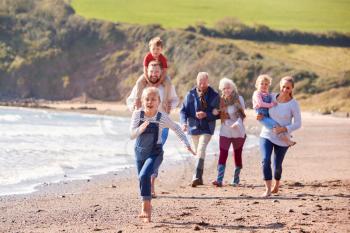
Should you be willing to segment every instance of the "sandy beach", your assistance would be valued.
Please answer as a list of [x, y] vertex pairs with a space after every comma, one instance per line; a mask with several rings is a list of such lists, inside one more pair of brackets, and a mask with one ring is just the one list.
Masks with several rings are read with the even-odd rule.
[[[153, 209], [152, 223], [142, 223], [138, 217], [141, 202], [139, 196], [138, 183], [135, 168], [98, 176], [85, 180], [43, 185], [37, 192], [30, 194], [4, 196], [0, 197], [0, 232], [191, 232], [195, 231], [204, 232], [350, 232], [350, 118], [326, 116], [303, 112], [302, 116], [303, 126], [293, 134], [297, 145], [289, 149], [283, 164], [282, 186], [279, 194], [266, 198], [260, 197], [264, 190], [261, 168], [260, 156], [258, 148], [243, 151], [243, 168], [241, 176], [241, 185], [237, 187], [228, 186], [233, 171], [232, 158], [229, 156], [224, 188], [212, 187], [211, 182], [216, 176], [216, 163], [218, 156], [208, 156], [205, 166], [204, 179], [205, 185], [194, 188], [189, 186], [195, 161], [193, 157], [185, 161], [162, 165], [156, 188], [158, 196], [152, 201]], [[65, 111], [70, 110], [112, 115], [126, 116], [131, 115], [124, 105], [105, 103], [87, 104], [68, 103], [51, 103], [46, 106]], [[253, 112], [249, 112], [245, 125], [250, 133], [257, 134], [259, 125], [255, 119]]]

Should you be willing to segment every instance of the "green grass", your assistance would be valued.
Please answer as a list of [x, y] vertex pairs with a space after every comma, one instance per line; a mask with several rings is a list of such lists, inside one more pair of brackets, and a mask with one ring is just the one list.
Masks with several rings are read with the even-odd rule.
[[305, 45], [289, 44], [281, 44], [270, 42], [261, 43], [243, 40], [234, 40], [234, 44], [240, 48], [240, 49], [249, 54], [259, 53], [266, 57], [283, 62], [299, 69], [309, 70], [314, 72], [323, 77], [337, 77], [350, 70], [350, 48], [346, 48], [326, 46]]
[[304, 99], [298, 99], [300, 105], [303, 110], [316, 111], [322, 113], [340, 112], [350, 112], [350, 103], [348, 100], [350, 97], [350, 87], [343, 87], [334, 89], [310, 96]]
[[251, 25], [256, 24], [263, 24], [275, 29], [288, 30], [295, 29], [316, 32], [333, 31], [350, 32], [350, 0], [239, 0], [172, 0], [168, 1], [160, 0], [154, 0], [150, 1], [140, 0], [73, 0], [72, 5], [77, 13], [88, 18], [97, 18], [117, 22], [121, 22], [143, 24], [160, 24], [167, 28], [184, 28], [199, 22], [204, 23], [208, 26], [213, 26], [217, 21], [226, 17], [234, 17], [239, 19], [244, 23]]
[[[314, 72], [319, 76], [319, 80], [324, 84], [328, 82], [335, 83], [342, 79], [344, 73], [350, 71], [350, 48], [345, 48], [325, 46], [317, 46], [290, 44], [282, 44], [267, 42], [268, 43], [263, 43], [241, 40], [234, 40], [233, 44], [246, 53], [251, 55], [257, 53], [261, 54], [266, 58], [277, 60], [297, 69], [306, 70]], [[342, 87], [341, 88], [331, 89], [318, 94], [310, 95], [303, 93], [294, 93], [299, 102], [303, 110], [309, 110], [324, 113], [335, 111], [346, 112], [350, 112], [350, 86]], [[223, 41], [229, 42], [232, 40], [223, 39]], [[281, 77], [272, 77], [276, 79]], [[216, 39], [211, 39], [214, 40], [219, 41]]]

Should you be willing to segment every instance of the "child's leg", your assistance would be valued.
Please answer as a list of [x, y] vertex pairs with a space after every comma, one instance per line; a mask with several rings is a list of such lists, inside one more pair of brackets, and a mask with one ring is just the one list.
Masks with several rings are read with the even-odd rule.
[[[159, 168], [163, 160], [163, 156], [159, 156], [158, 160], [157, 158], [154, 165], [154, 171], [152, 175], [151, 182], [151, 193], [153, 198], [157, 197], [156, 196], [155, 189], [155, 181], [158, 176], [158, 174]], [[168, 137], [169, 129], [170, 128], [164, 128], [162, 131], [161, 140], [162, 138], [162, 145], [164, 145]]]
[[285, 133], [281, 133], [280, 135], [279, 133], [279, 138], [289, 146], [292, 146], [296, 144], [296, 142], [292, 141], [289, 136]]
[[146, 88], [147, 82], [144, 76], [145, 75], [141, 75], [138, 79], [136, 83], [136, 98], [135, 103], [134, 103], [137, 109], [141, 107], [141, 97], [143, 89]]
[[163, 128], [161, 137], [162, 141], [162, 145], [164, 145], [167, 140], [169, 132], [169, 128]]
[[153, 172], [151, 176], [151, 192], [152, 198], [155, 198], [156, 197], [155, 188], [155, 181], [158, 176], [158, 174], [159, 168], [163, 160], [163, 156], [161, 155], [157, 156], [157, 157], [154, 162], [154, 167]]
[[154, 163], [157, 157], [153, 155], [149, 157], [146, 160], [138, 162], [137, 166], [138, 166], [139, 175], [138, 173], [139, 179], [140, 191], [143, 203], [141, 213], [138, 217], [145, 218], [146, 222], [149, 222], [151, 218], [151, 174], [153, 173]]
[[[149, 215], [148, 212], [148, 211], [150, 208], [150, 201], [144, 200], [143, 199], [141, 209], [141, 213], [139, 215], [140, 218], [144, 218], [147, 219]], [[142, 169], [145, 162], [145, 160], [138, 160], [137, 159], [136, 164], [138, 174], [139, 176]], [[141, 189], [141, 181], [139, 185], [140, 187], [140, 191]]]
[[272, 129], [280, 124], [278, 124], [278, 123], [271, 118], [267, 116], [264, 116], [262, 120], [260, 120], [260, 124], [261, 123], [266, 127], [270, 129]]
[[143, 200], [141, 210], [141, 215], [140, 213], [139, 217], [145, 219], [142, 221], [149, 223], [147, 222], [151, 222], [151, 208], [152, 208], [151, 204], [151, 200]]
[[146, 159], [139, 173], [140, 188], [141, 196], [143, 200], [150, 200], [151, 198], [151, 176], [154, 170], [154, 164], [157, 158], [157, 156], [152, 155]]
[[164, 93], [163, 106], [164, 110], [168, 113], [170, 112], [171, 108], [171, 81], [169, 76], [166, 76], [162, 84], [164, 87]]
[[260, 123], [264, 125], [266, 127], [270, 129], [272, 129], [277, 126], [278, 126], [278, 123], [271, 118], [269, 117], [268, 110], [267, 108], [258, 108], [257, 110], [256, 108], [256, 113], [263, 116], [263, 117], [260, 121]]

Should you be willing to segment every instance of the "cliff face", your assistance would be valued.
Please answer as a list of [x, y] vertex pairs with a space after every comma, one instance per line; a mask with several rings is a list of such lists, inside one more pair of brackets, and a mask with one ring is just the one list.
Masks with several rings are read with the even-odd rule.
[[[165, 41], [165, 48], [164, 52], [169, 61], [169, 73], [181, 97], [194, 85], [196, 74], [200, 71], [208, 71], [212, 80], [212, 85], [216, 87], [220, 78], [227, 77], [235, 81], [241, 93], [249, 103], [254, 87], [255, 78], [261, 73], [268, 73], [274, 77], [281, 77], [288, 74], [297, 76], [297, 92], [306, 96], [330, 90], [332, 86], [317, 86], [320, 78], [317, 73], [298, 69], [277, 59], [268, 58], [258, 53], [248, 53], [241, 50], [235, 45], [233, 40], [226, 40], [207, 37], [195, 31], [175, 30], [166, 30], [158, 25], [143, 26], [122, 24], [93, 20], [86, 20], [75, 14], [71, 7], [60, 0], [4, 0], [0, 5], [0, 98], [4, 99], [19, 98], [38, 98], [52, 100], [66, 100], [85, 95], [93, 99], [118, 101], [124, 99], [142, 71], [142, 60], [148, 49], [148, 41], [155, 36], [159, 36]], [[349, 87], [349, 81], [345, 74], [339, 78], [339, 87]], [[275, 79], [273, 85], [276, 90], [278, 79]]]

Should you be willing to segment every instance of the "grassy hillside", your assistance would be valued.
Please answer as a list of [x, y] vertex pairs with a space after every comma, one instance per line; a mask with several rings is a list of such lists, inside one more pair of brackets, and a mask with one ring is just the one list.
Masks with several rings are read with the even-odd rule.
[[[340, 111], [349, 112], [350, 110], [350, 60], [350, 48], [346, 48], [319, 46], [298, 45], [292, 44], [264, 43], [259, 43], [241, 40], [235, 40], [234, 44], [243, 51], [248, 54], [258, 53], [267, 58], [274, 59], [291, 66], [299, 70], [308, 70], [318, 75], [317, 81], [312, 84], [322, 91], [316, 94], [314, 93], [305, 93], [302, 82], [297, 83], [296, 96], [304, 110], [306, 109], [325, 113], [335, 111]], [[277, 85], [274, 90], [277, 90]], [[307, 85], [310, 87], [313, 85]], [[344, 86], [344, 88], [338, 88]]]
[[[0, 4], [0, 99], [32, 98], [54, 100], [66, 100], [82, 96], [98, 100], [121, 101], [128, 95], [137, 78], [142, 72], [142, 59], [148, 48], [148, 41], [155, 36], [160, 36], [165, 42], [165, 53], [169, 61], [169, 73], [181, 98], [194, 85], [196, 76], [199, 71], [209, 71], [211, 78], [212, 86], [217, 87], [219, 79], [225, 76], [235, 81], [249, 106], [255, 79], [260, 73], [267, 73], [274, 77], [273, 88], [277, 91], [279, 78], [285, 75], [293, 75], [296, 79], [296, 95], [306, 109], [316, 108], [322, 112], [337, 111], [350, 111], [348, 97], [350, 90], [350, 70], [349, 66], [350, 56], [349, 48], [337, 48], [317, 46], [285, 45], [273, 43], [261, 43], [206, 37], [199, 33], [178, 29], [165, 29], [157, 25], [135, 25], [116, 23], [99, 20], [88, 20], [76, 14], [72, 8], [61, 0], [4, 0]], [[329, 102], [329, 97], [336, 98]]]
[[213, 27], [217, 21], [227, 17], [234, 17], [249, 25], [258, 24], [266, 25], [274, 29], [288, 30], [295, 29], [306, 31], [318, 32], [331, 31], [350, 32], [350, 1], [342, 0], [321, 0], [317, 1], [311, 0], [206, 0], [174, 0], [165, 2], [162, 0], [152, 0], [151, 2], [142, 0], [72, 0], [72, 5], [78, 14], [88, 18], [96, 18], [110, 21], [143, 24], [143, 25], [155, 23], [160, 24], [167, 28], [183, 28], [201, 22]]
[[[242, 40], [234, 40], [234, 44], [245, 52], [252, 53], [260, 53], [265, 56], [271, 57], [284, 63], [290, 64], [299, 69], [310, 70], [318, 74], [323, 77], [334, 76], [341, 76], [345, 72], [350, 71], [350, 48], [343, 48], [327, 46], [314, 46], [306, 45], [286, 44], [272, 43], [268, 42], [264, 43], [259, 43]], [[231, 39], [226, 41], [232, 41]]]

